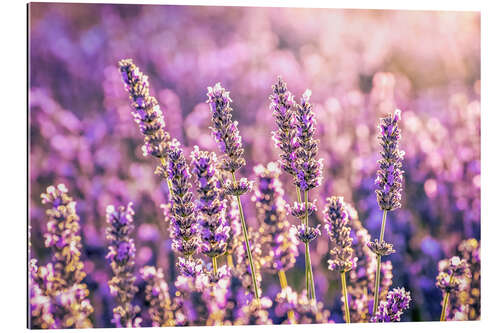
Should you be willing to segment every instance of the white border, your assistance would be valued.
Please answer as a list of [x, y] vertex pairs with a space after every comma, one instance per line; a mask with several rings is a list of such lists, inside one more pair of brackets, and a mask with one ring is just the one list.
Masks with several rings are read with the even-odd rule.
[[[500, 318], [496, 314], [499, 308], [498, 263], [499, 225], [500, 217], [496, 208], [499, 195], [499, 142], [500, 84], [498, 32], [500, 28], [498, 6], [492, 1], [446, 1], [424, 0], [414, 1], [364, 0], [338, 0], [331, 4], [326, 1], [309, 0], [305, 1], [289, 0], [285, 1], [269, 0], [237, 1], [197, 1], [189, 0], [188, 4], [199, 5], [281, 6], [296, 7], [437, 10], [481, 11], [482, 93], [482, 201], [482, 309], [482, 320], [478, 322], [444, 323], [406, 323], [391, 325], [377, 325], [355, 324], [350, 326], [340, 325], [238, 327], [238, 331], [271, 330], [301, 332], [305, 330], [336, 331], [380, 331], [389, 332], [398, 330], [419, 331], [427, 329], [456, 332], [489, 329], [500, 324]], [[1, 5], [0, 20], [2, 35], [2, 66], [0, 71], [2, 127], [0, 133], [2, 146], [0, 204], [1, 222], [1, 278], [0, 309], [2, 330], [9, 332], [23, 330], [26, 326], [26, 88], [26, 4], [21, 1], [3, 1]], [[192, 332], [199, 331], [209, 332], [234, 330], [231, 326], [212, 328], [167, 328], [174, 331]], [[187, 1], [131, 1], [123, 0], [109, 2], [120, 3], [181, 4]], [[104, 1], [72, 1], [76, 2], [99, 3]], [[91, 332], [109, 332], [102, 328]], [[70, 330], [75, 333], [81, 330]], [[133, 332], [146, 331], [140, 329]]]

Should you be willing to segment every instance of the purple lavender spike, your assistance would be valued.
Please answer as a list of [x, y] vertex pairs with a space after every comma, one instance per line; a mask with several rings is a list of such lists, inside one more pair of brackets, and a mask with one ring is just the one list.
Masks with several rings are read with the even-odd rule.
[[138, 289], [134, 284], [136, 279], [134, 272], [135, 268], [135, 255], [136, 251], [134, 241], [131, 235], [134, 225], [133, 216], [135, 215], [131, 201], [126, 207], [122, 206], [116, 208], [110, 204], [106, 210], [106, 218], [108, 225], [106, 232], [106, 237], [110, 242], [108, 255], [105, 257], [109, 260], [113, 273], [113, 277], [108, 283], [110, 288], [111, 294], [116, 297], [117, 305], [113, 310], [114, 316], [113, 321], [117, 327], [140, 327], [142, 319], [136, 315], [140, 312], [140, 307], [131, 303]]
[[397, 322], [401, 320], [401, 317], [405, 310], [409, 308], [409, 304], [411, 300], [410, 293], [403, 288], [397, 288], [392, 290], [388, 293], [386, 301], [381, 302], [375, 315], [371, 318], [371, 322]]

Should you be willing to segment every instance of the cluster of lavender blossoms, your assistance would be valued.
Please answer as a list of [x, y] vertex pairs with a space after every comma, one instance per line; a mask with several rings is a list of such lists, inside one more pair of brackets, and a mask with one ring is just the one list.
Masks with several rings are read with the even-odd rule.
[[381, 119], [380, 126], [380, 134], [379, 138], [382, 149], [381, 153], [382, 159], [378, 160], [379, 167], [375, 182], [377, 187], [376, 192], [378, 204], [382, 210], [391, 211], [401, 207], [401, 202], [403, 183], [403, 176], [402, 163], [404, 156], [404, 151], [399, 149], [399, 144], [401, 137], [401, 131], [398, 124], [401, 118], [401, 110], [396, 110], [393, 115], [389, 115]]
[[89, 317], [94, 310], [88, 299], [89, 292], [86, 284], [82, 282], [86, 275], [83, 270], [84, 266], [81, 260], [81, 242], [79, 218], [76, 212], [76, 202], [69, 196], [67, 187], [60, 183], [57, 187], [51, 186], [41, 195], [42, 203], [50, 205], [46, 212], [48, 219], [45, 236], [45, 245], [50, 251], [52, 255], [51, 261], [44, 266], [38, 266], [36, 260], [30, 260], [30, 272], [31, 316], [35, 325], [39, 328], [87, 328], [92, 326]]
[[387, 300], [380, 302], [378, 309], [375, 315], [372, 317], [371, 322], [396, 322], [401, 320], [401, 316], [405, 310], [409, 308], [409, 304], [411, 300], [410, 293], [403, 288], [397, 288], [390, 291], [387, 295]]
[[226, 218], [226, 201], [220, 201], [220, 187], [218, 187], [218, 172], [216, 168], [217, 160], [215, 153], [210, 153], [206, 151], [200, 151], [197, 145], [191, 153], [191, 169], [196, 179], [198, 196], [197, 207], [197, 220], [200, 228], [201, 244], [201, 252], [212, 259], [214, 273], [217, 273], [217, 258], [227, 252], [227, 243], [230, 236], [230, 227]]
[[179, 142], [175, 138], [169, 143], [168, 158], [167, 165], [162, 165], [158, 167], [156, 172], [160, 173], [165, 178], [170, 179], [172, 192], [171, 193], [170, 220], [171, 224], [170, 229], [170, 235], [173, 241], [172, 248], [179, 254], [183, 256], [183, 260], [179, 259], [178, 267], [184, 275], [193, 275], [193, 268], [199, 265], [198, 260], [192, 257], [199, 250], [200, 244], [199, 228], [196, 222], [195, 211], [195, 207], [193, 201], [193, 195], [190, 190], [191, 186], [190, 182], [191, 178], [189, 167]]
[[297, 152], [298, 144], [296, 136], [295, 117], [294, 111], [295, 103], [293, 95], [287, 88], [287, 84], [283, 81], [281, 77], [278, 77], [278, 82], [272, 86], [273, 93], [268, 97], [271, 101], [269, 107], [272, 111], [278, 128], [277, 131], [272, 132], [272, 136], [276, 146], [281, 150], [280, 157], [280, 165], [284, 171], [295, 177], [297, 169], [296, 168]]
[[265, 167], [262, 165], [258, 165], [254, 168], [254, 172], [257, 178], [257, 185], [252, 199], [256, 204], [257, 216], [260, 222], [259, 235], [259, 242], [262, 248], [263, 253], [261, 259], [261, 264], [263, 268], [273, 273], [277, 273], [281, 275], [281, 279], [285, 278], [281, 284], [286, 286], [286, 278], [284, 274], [286, 271], [294, 266], [298, 252], [298, 244], [297, 239], [294, 234], [286, 217], [286, 205], [283, 197], [284, 193], [279, 177], [281, 173], [277, 163], [271, 162]]
[[140, 271], [141, 277], [146, 283], [145, 297], [147, 302], [149, 303], [148, 312], [152, 321], [152, 326], [156, 327], [173, 326], [176, 324], [174, 312], [175, 308], [172, 303], [168, 289], [168, 286], [164, 278], [163, 272], [161, 268], [156, 268], [152, 266], [145, 266]]
[[134, 241], [131, 237], [131, 233], [134, 228], [134, 224], [133, 217], [135, 213], [130, 202], [126, 207], [122, 206], [116, 207], [110, 204], [106, 210], [106, 217], [108, 225], [106, 232], [106, 237], [110, 242], [109, 251], [106, 257], [109, 261], [113, 272], [113, 278], [108, 282], [111, 293], [116, 299], [117, 305], [113, 310], [113, 323], [118, 327], [139, 327], [143, 319], [137, 316], [140, 311], [140, 307], [131, 303], [138, 289], [134, 284], [136, 280], [135, 271], [135, 260], [136, 250]]
[[456, 256], [446, 260], [441, 260], [438, 265], [439, 269], [439, 273], [436, 279], [436, 286], [442, 290], [443, 295], [441, 321], [445, 321], [446, 319], [448, 305], [450, 294], [454, 294], [467, 288], [467, 286], [470, 282], [469, 280], [471, 276], [470, 266], [467, 261]]

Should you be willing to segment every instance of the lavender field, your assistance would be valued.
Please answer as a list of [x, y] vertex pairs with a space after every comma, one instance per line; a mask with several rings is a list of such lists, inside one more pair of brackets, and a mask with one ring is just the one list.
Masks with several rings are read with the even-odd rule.
[[33, 3], [29, 5], [29, 207], [28, 315], [30, 328], [128, 327], [476, 320], [481, 319], [480, 294], [480, 14], [475, 12], [412, 11]]

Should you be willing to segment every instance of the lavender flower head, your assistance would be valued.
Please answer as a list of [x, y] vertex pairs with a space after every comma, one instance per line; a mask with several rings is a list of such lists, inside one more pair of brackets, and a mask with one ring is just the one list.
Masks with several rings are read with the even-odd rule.
[[321, 231], [319, 226], [317, 227], [310, 227], [312, 226], [306, 227], [306, 225], [305, 224], [301, 224], [297, 226], [293, 225], [291, 229], [292, 233], [295, 234], [298, 240], [306, 244], [309, 243], [314, 240], [319, 236], [321, 235]]
[[118, 305], [113, 309], [114, 317], [113, 321], [117, 327], [139, 327], [142, 320], [136, 316], [140, 311], [139, 306], [132, 305], [132, 301], [139, 288], [134, 285], [136, 278], [134, 273], [135, 263], [135, 255], [136, 251], [134, 241], [131, 237], [131, 233], [134, 228], [133, 221], [134, 212], [131, 201], [126, 207], [121, 206], [116, 208], [110, 204], [106, 210], [106, 218], [108, 225], [106, 232], [106, 237], [110, 242], [108, 255], [105, 257], [109, 260], [113, 273], [113, 277], [108, 283], [110, 288], [111, 294], [116, 297]]
[[178, 141], [174, 139], [169, 144], [167, 165], [157, 167], [157, 173], [166, 174], [172, 185], [172, 202], [170, 208], [170, 220], [171, 224], [170, 231], [170, 235], [173, 240], [172, 246], [173, 250], [185, 257], [189, 257], [196, 253], [199, 247], [199, 231], [196, 222], [194, 205], [192, 201], [193, 195], [190, 190], [191, 184], [190, 185], [191, 174], [185, 157]]
[[222, 161], [222, 169], [233, 173], [246, 164], [243, 154], [242, 141], [239, 133], [237, 121], [232, 121], [232, 109], [230, 105], [232, 101], [229, 95], [229, 91], [222, 87], [220, 83], [216, 83], [213, 87], [208, 87], [208, 98], [207, 102], [212, 113], [212, 122], [214, 127], [212, 127], [212, 133], [221, 151], [225, 155]]
[[270, 162], [266, 167], [259, 165], [254, 168], [258, 185], [252, 200], [256, 202], [257, 214], [258, 222], [263, 222], [259, 231], [261, 245], [263, 249], [262, 266], [268, 270], [275, 273], [281, 270], [285, 271], [294, 266], [298, 253], [297, 240], [291, 232], [289, 223], [286, 218], [285, 202], [283, 198], [284, 192], [279, 177], [281, 173], [277, 163]]
[[133, 109], [132, 114], [136, 123], [138, 124], [141, 132], [144, 136], [144, 144], [142, 148], [144, 156], [149, 155], [159, 158], [164, 158], [167, 156], [168, 144], [170, 137], [169, 133], [165, 130], [165, 124], [163, 114], [155, 97], [149, 95], [149, 86], [148, 77], [141, 72], [131, 59], [125, 59], [118, 62], [119, 70], [121, 74], [125, 89], [129, 94]]
[[312, 106], [309, 102], [311, 94], [311, 90], [306, 90], [302, 96], [300, 104], [296, 105], [295, 119], [296, 119], [296, 132], [298, 148], [297, 149], [297, 156], [295, 185], [299, 186], [301, 190], [306, 191], [319, 186], [322, 181], [322, 159], [317, 159], [318, 151], [318, 140], [314, 139], [316, 121], [312, 110]]
[[287, 86], [280, 76], [278, 78], [278, 82], [272, 86], [273, 93], [268, 97], [271, 101], [269, 107], [273, 114], [278, 128], [277, 131], [272, 132], [273, 139], [277, 148], [281, 149], [280, 160], [281, 168], [286, 172], [295, 177], [296, 175], [296, 162], [297, 156], [296, 152], [298, 145], [296, 135], [295, 119], [293, 109], [295, 105], [294, 98], [290, 91], [288, 91]]
[[466, 260], [460, 258], [455, 256], [447, 260], [441, 260], [439, 263], [439, 273], [436, 279], [436, 286], [446, 293], [455, 292], [461, 290], [465, 287], [467, 283], [467, 279], [471, 277], [470, 267]]
[[45, 308], [41, 326], [49, 326], [53, 328], [87, 328], [92, 326], [89, 316], [93, 312], [93, 308], [88, 299], [89, 292], [86, 284], [82, 282], [86, 275], [83, 270], [84, 266], [80, 258], [81, 243], [79, 218], [76, 212], [76, 203], [68, 194], [68, 190], [64, 184], [60, 184], [56, 187], [49, 186], [46, 192], [41, 195], [42, 203], [52, 206], [45, 212], [49, 219], [45, 236], [45, 246], [51, 250], [52, 256], [51, 261], [47, 265], [36, 268], [36, 263], [32, 262], [32, 270], [33, 280], [40, 289], [33, 292], [40, 292], [38, 301], [44, 300], [49, 302], [45, 305], [51, 308]]
[[380, 133], [379, 138], [382, 149], [381, 154], [383, 158], [378, 161], [379, 167], [375, 183], [377, 187], [376, 192], [379, 207], [383, 210], [391, 211], [401, 207], [400, 203], [402, 194], [403, 172], [401, 169], [404, 156], [404, 151], [399, 150], [399, 142], [401, 137], [398, 122], [401, 118], [401, 111], [397, 109], [393, 115], [389, 114], [388, 116], [380, 119]]
[[149, 304], [148, 308], [148, 312], [151, 318], [153, 327], [175, 326], [175, 322], [173, 310], [174, 306], [172, 304], [168, 290], [168, 286], [164, 278], [163, 272], [161, 268], [157, 269], [152, 266], [145, 266], [139, 271], [142, 278], [146, 283], [145, 293], [146, 295], [146, 300]]
[[371, 322], [397, 322], [401, 320], [401, 317], [404, 311], [409, 308], [409, 304], [411, 300], [410, 293], [403, 288], [397, 288], [388, 292], [386, 301], [380, 302], [376, 315], [372, 317]]
[[81, 253], [81, 240], [80, 233], [79, 218], [76, 212], [76, 203], [68, 194], [67, 187], [63, 184], [59, 184], [57, 187], [49, 186], [46, 192], [41, 195], [42, 203], [52, 205], [46, 212], [49, 219], [47, 223], [47, 233], [45, 233], [45, 246], [51, 249], [53, 255], [52, 259], [56, 276], [56, 284], [60, 284], [62, 288], [82, 281], [85, 276], [83, 269], [83, 264], [80, 259]]
[[341, 272], [345, 272], [350, 271], [353, 265], [353, 258], [352, 239], [350, 236], [351, 229], [349, 225], [350, 224], [350, 220], [343, 197], [333, 196], [327, 199], [327, 204], [324, 210], [325, 227], [330, 239], [333, 243], [333, 247], [330, 251], [332, 259], [328, 260], [330, 270], [337, 270]]
[[216, 167], [217, 159], [215, 154], [200, 150], [196, 145], [191, 155], [192, 162], [191, 163], [193, 173], [197, 181], [198, 202], [197, 211], [199, 212], [198, 217], [198, 221], [201, 231], [201, 252], [210, 257], [218, 257], [226, 252], [230, 229], [225, 217], [225, 204], [219, 200], [220, 194], [220, 188], [217, 186], [218, 178]]

